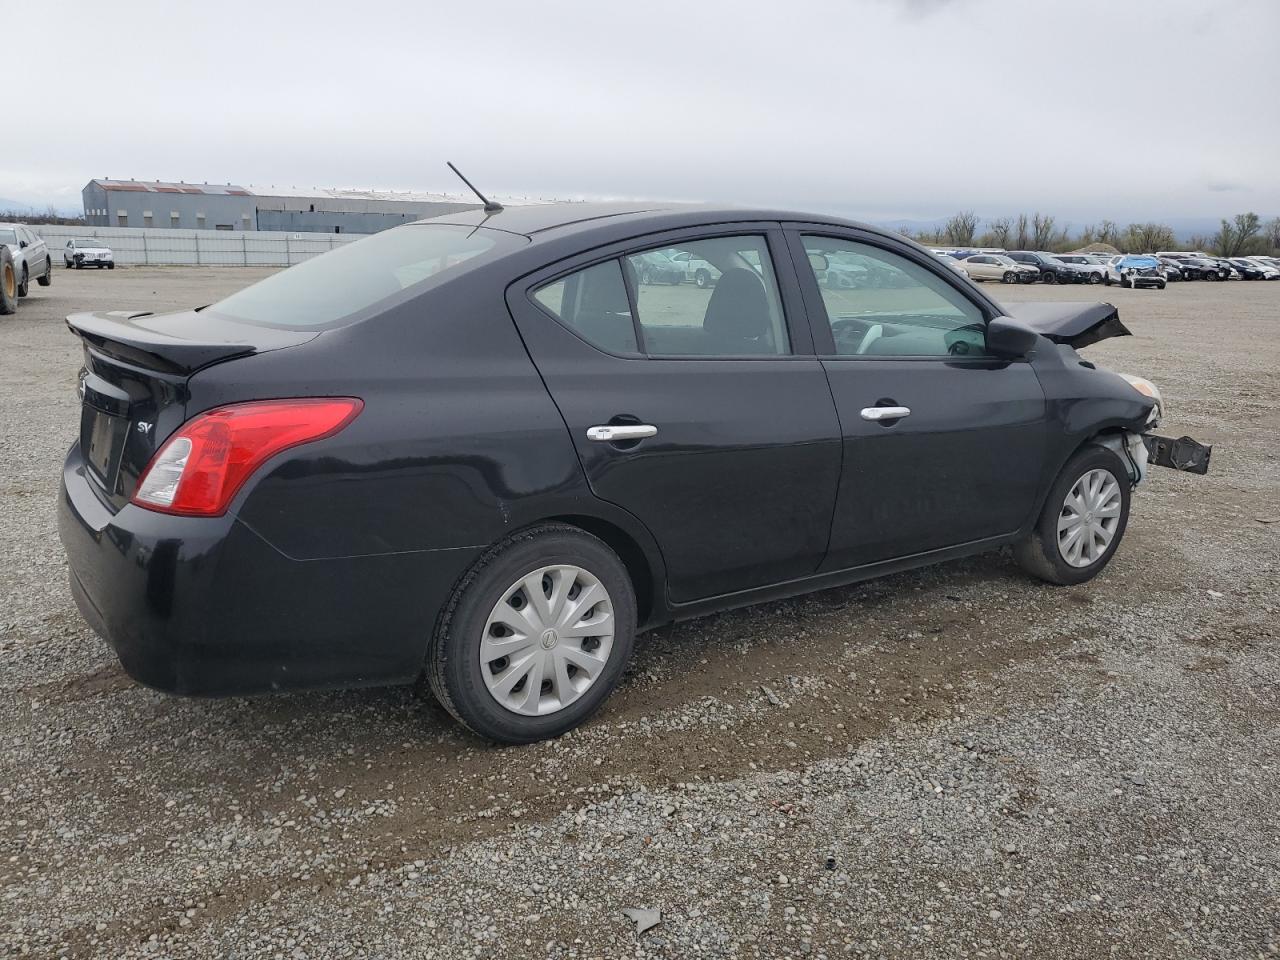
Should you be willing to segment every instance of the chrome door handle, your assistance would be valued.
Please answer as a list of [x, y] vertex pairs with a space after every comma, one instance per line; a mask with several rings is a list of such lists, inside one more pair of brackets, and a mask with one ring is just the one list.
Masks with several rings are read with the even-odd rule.
[[644, 439], [657, 435], [659, 429], [655, 426], [644, 424], [624, 424], [620, 425], [601, 425], [589, 427], [586, 432], [587, 440], [602, 442], [613, 442]]
[[878, 407], [869, 407], [861, 409], [861, 416], [864, 420], [873, 421], [879, 421], [903, 418], [910, 415], [911, 411], [907, 406], [880, 406]]

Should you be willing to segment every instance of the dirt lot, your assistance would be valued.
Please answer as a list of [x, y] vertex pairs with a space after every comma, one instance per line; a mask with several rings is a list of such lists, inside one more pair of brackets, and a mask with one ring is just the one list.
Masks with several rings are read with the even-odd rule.
[[[1199, 478], [1160, 471], [1137, 497], [1126, 540], [1106, 574], [1083, 588], [1052, 588], [1025, 578], [1000, 554], [684, 624], [645, 635], [623, 687], [588, 728], [551, 744], [499, 750], [462, 733], [429, 698], [409, 689], [216, 701], [178, 700], [135, 686], [78, 617], [67, 590], [54, 519], [59, 464], [75, 433], [78, 346], [60, 321], [76, 309], [174, 307], [208, 302], [264, 274], [246, 269], [144, 268], [57, 275], [0, 322], [0, 544], [0, 943], [6, 954], [45, 957], [778, 957], [783, 956], [1250, 957], [1280, 954], [1280, 468], [1280, 283], [1178, 284], [1163, 292], [1002, 286], [1006, 298], [1113, 299], [1136, 336], [1090, 347], [1091, 359], [1156, 380], [1170, 407], [1166, 430], [1217, 444], [1210, 476]], [[661, 908], [662, 923], [638, 937], [624, 907]]]

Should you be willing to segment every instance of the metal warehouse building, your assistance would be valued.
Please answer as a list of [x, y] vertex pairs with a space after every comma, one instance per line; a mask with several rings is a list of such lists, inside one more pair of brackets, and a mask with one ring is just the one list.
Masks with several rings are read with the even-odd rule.
[[[479, 202], [468, 197], [429, 193], [323, 189], [281, 191], [229, 184], [93, 179], [81, 191], [88, 226], [201, 229], [238, 231], [253, 230], [369, 234], [420, 219], [481, 207]], [[542, 202], [504, 199], [511, 204]]]

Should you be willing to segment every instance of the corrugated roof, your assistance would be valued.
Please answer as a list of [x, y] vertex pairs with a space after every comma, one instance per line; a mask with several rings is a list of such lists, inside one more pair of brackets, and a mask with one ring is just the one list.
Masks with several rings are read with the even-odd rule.
[[[344, 188], [304, 188], [276, 186], [247, 186], [231, 184], [190, 184], [181, 182], [96, 179], [90, 182], [110, 191], [173, 193], [313, 199], [350, 199], [382, 202], [476, 204], [478, 200], [470, 194], [450, 194], [426, 192]], [[553, 201], [527, 198], [493, 197], [505, 205], [517, 206], [548, 203]]]

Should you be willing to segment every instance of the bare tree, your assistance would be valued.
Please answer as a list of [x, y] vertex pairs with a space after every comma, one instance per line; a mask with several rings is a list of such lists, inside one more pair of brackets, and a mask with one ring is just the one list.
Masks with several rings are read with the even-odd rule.
[[1055, 218], [1051, 215], [1043, 215], [1037, 212], [1033, 214], [1032, 226], [1033, 232], [1033, 248], [1037, 250], [1044, 250], [1049, 248], [1052, 244], [1055, 232]]
[[1076, 239], [1075, 244], [1077, 248], [1082, 248], [1096, 242], [1095, 226], [1091, 225], [1087, 225], [1082, 230], [1080, 234]]
[[944, 232], [949, 243], [959, 246], [971, 246], [974, 242], [978, 220], [977, 216], [971, 211], [962, 211], [955, 214], [948, 219], [944, 228]]
[[1103, 220], [1097, 231], [1097, 238], [1096, 242], [1106, 244], [1118, 248], [1120, 239], [1120, 232], [1116, 223], [1110, 220]]
[[1008, 248], [1011, 239], [1012, 229], [1012, 222], [1010, 218], [1004, 217], [990, 221], [987, 230], [982, 239], [982, 245], [987, 246]]
[[1280, 250], [1280, 217], [1274, 217], [1263, 226], [1263, 235], [1267, 245], [1267, 252], [1274, 253]]
[[1195, 234], [1190, 237], [1188, 243], [1189, 249], [1197, 251], [1208, 251], [1214, 246], [1214, 239], [1209, 236], [1201, 234]]
[[1236, 215], [1233, 221], [1222, 220], [1220, 229], [1213, 239], [1213, 245], [1216, 252], [1223, 257], [1237, 257], [1245, 253], [1262, 229], [1258, 214], [1250, 212]]
[[1021, 250], [1030, 247], [1030, 237], [1028, 233], [1028, 219], [1027, 214], [1023, 213], [1018, 215], [1015, 228], [1016, 248]]
[[1130, 224], [1126, 230], [1122, 241], [1124, 251], [1134, 253], [1148, 253], [1173, 247], [1176, 241], [1173, 229], [1163, 224], [1149, 222], [1138, 224]]

